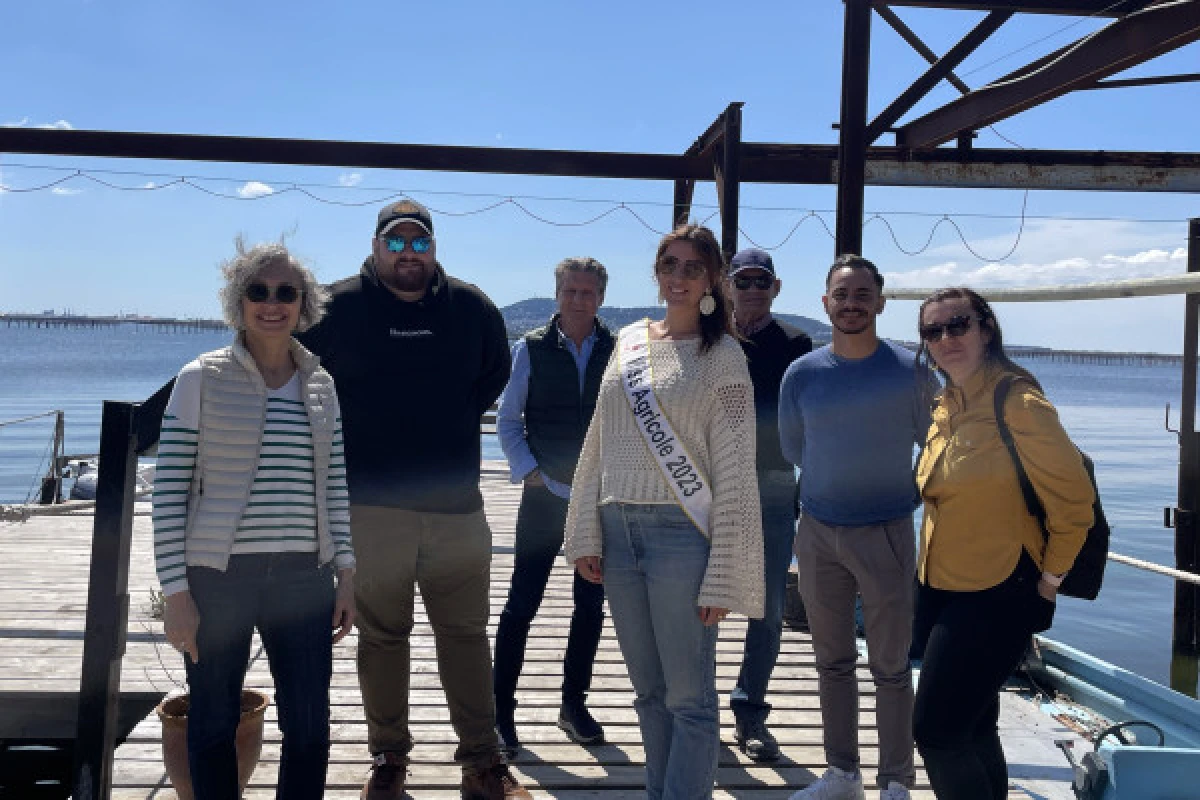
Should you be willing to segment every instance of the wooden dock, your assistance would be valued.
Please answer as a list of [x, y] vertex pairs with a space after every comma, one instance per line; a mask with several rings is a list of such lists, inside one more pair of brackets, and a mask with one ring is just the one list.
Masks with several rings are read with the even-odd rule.
[[[571, 593], [571, 573], [560, 559], [533, 627], [518, 699], [517, 724], [524, 746], [513, 769], [535, 796], [579, 800], [617, 800], [641, 795], [644, 757], [632, 704], [633, 694], [610, 622], [606, 623], [589, 704], [605, 728], [609, 745], [585, 748], [572, 744], [555, 725]], [[92, 516], [82, 513], [0, 524], [0, 691], [73, 690], [78, 688]], [[740, 666], [744, 621], [723, 624], [718, 647], [718, 684], [722, 705], [722, 746], [716, 798], [781, 800], [822, 773], [825, 768], [813, 656], [808, 635], [786, 630], [770, 696], [772, 729], [781, 742], [784, 758], [772, 765], [757, 765], [745, 758], [733, 744], [728, 695]], [[412, 645], [412, 724], [416, 744], [408, 783], [413, 798], [457, 799], [460, 774], [452, 759], [455, 741], [438, 678], [432, 633], [419, 601]], [[167, 691], [183, 676], [179, 657], [161, 638], [161, 625], [150, 616], [150, 589], [155, 587], [148, 506], [139, 504], [129, 581], [131, 608], [128, 645], [123, 665], [122, 689]], [[1068, 771], [1050, 740], [1071, 734], [1015, 693], [1004, 697], [1003, 733], [1014, 784], [1009, 798], [1071, 798]], [[336, 647], [332, 697], [333, 740], [326, 798], [355, 799], [367, 772], [366, 730], [355, 671], [355, 638], [353, 634]], [[117, 750], [113, 796], [119, 800], [175, 800], [162, 767], [159, 721], [151, 714]], [[512, 565], [513, 531], [520, 490], [508, 483], [504, 464], [488, 463], [483, 480], [488, 516], [494, 532], [492, 600], [493, 627], [505, 600]], [[246, 798], [273, 798], [279, 755], [279, 737], [272, 708], [268, 713], [265, 747]], [[860, 664], [864, 772], [872, 782], [877, 758], [873, 689], [864, 659]], [[270, 690], [270, 675], [257, 644], [246, 685]], [[933, 799], [922, 771], [914, 798]]]

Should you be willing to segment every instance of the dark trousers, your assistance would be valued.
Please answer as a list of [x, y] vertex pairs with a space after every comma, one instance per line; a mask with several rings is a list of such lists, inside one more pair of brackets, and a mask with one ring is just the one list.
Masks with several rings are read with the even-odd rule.
[[764, 614], [761, 619], [749, 619], [747, 626], [743, 659], [737, 682], [730, 694], [730, 706], [737, 720], [743, 724], [765, 721], [771, 709], [766, 697], [769, 681], [777, 660], [781, 643], [787, 576], [791, 562], [796, 520], [795, 507], [796, 480], [793, 471], [759, 471], [758, 476], [764, 543], [764, 579], [765, 591]]
[[188, 759], [196, 800], [236, 800], [240, 795], [237, 779], [235, 736], [240, 716], [240, 696], [250, 656], [253, 631], [258, 628], [273, 677], [282, 747], [276, 796], [282, 800], [318, 800], [323, 796], [330, 745], [329, 689], [332, 671], [332, 620], [334, 589], [332, 566], [318, 567], [315, 553], [279, 553], [231, 556], [226, 571], [195, 567], [187, 569], [189, 587], [201, 618], [197, 638], [199, 660], [194, 664], [185, 656], [191, 701], [188, 716]]
[[[516, 705], [515, 692], [523, 664], [530, 625], [541, 604], [552, 567], [563, 543], [568, 501], [558, 497], [544, 487], [524, 487], [516, 524], [515, 561], [508, 597], [497, 627], [494, 660], [494, 694], [498, 716], [511, 716]], [[574, 608], [571, 620], [565, 657], [562, 699], [564, 704], [582, 703], [591, 684], [594, 661], [602, 631], [604, 594], [603, 586], [586, 581], [575, 571], [573, 587]]]
[[1028, 555], [1024, 554], [1011, 576], [996, 587], [980, 591], [953, 592], [919, 584], [914, 627], [914, 655], [924, 654], [914, 706], [914, 737], [936, 796], [941, 800], [1004, 800], [1008, 795], [1007, 767], [998, 731], [999, 691], [1021, 661], [1033, 633], [1050, 627], [1055, 605], [1039, 596], [1036, 586], [1041, 573]]

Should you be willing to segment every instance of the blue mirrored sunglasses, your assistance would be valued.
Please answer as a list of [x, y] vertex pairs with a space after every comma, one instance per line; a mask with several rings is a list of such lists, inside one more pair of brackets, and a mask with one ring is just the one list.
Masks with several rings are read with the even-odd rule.
[[383, 236], [388, 252], [399, 253], [403, 252], [408, 244], [410, 244], [413, 252], [420, 254], [425, 253], [429, 250], [432, 242], [432, 237], [426, 235], [414, 237], [410, 240], [403, 236], [395, 235]]

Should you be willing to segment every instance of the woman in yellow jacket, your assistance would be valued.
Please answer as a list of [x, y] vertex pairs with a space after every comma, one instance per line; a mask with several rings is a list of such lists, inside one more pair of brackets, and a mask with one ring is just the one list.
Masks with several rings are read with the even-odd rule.
[[[1007, 798], [1007, 769], [998, 733], [999, 689], [1019, 663], [1033, 633], [1051, 626], [1057, 589], [1076, 557], [1093, 522], [1093, 490], [1081, 458], [1033, 375], [1005, 356], [999, 323], [986, 300], [968, 288], [941, 289], [922, 303], [919, 316], [922, 356], [932, 361], [947, 383], [936, 399], [932, 424], [917, 467], [917, 482], [926, 506], [920, 541], [914, 651], [924, 655], [914, 709], [914, 737], [938, 800]], [[1001, 438], [994, 409], [996, 383], [1007, 376], [1013, 379], [1003, 411], [1026, 471], [1046, 512], [1046, 534], [1027, 510], [1013, 463]]]

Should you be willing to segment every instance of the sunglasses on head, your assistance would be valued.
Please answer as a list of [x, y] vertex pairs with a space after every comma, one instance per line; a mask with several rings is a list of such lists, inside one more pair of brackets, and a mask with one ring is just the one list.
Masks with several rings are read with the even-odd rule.
[[385, 235], [383, 238], [388, 252], [395, 253], [402, 253], [408, 244], [414, 253], [422, 254], [427, 252], [430, 248], [432, 241], [432, 237], [427, 235], [416, 236], [409, 239], [401, 235]]
[[291, 304], [296, 302], [302, 294], [300, 290], [290, 284], [281, 284], [276, 287], [273, 294], [269, 286], [263, 283], [255, 282], [246, 287], [244, 295], [246, 299], [253, 303], [260, 303], [273, 302], [283, 304]]
[[769, 275], [761, 275], [756, 277], [738, 276], [734, 276], [732, 280], [734, 287], [739, 290], [746, 290], [752, 287], [761, 290], [767, 290], [772, 288], [775, 279]]
[[678, 271], [684, 279], [694, 279], [700, 277], [706, 273], [706, 268], [704, 263], [700, 261], [691, 261], [681, 262], [673, 257], [665, 257], [656, 264], [655, 270], [658, 275], [673, 275]]
[[952, 338], [957, 338], [966, 334], [970, 329], [974, 317], [970, 315], [957, 315], [941, 324], [922, 325], [919, 329], [919, 333], [922, 340], [931, 343], [935, 343], [941, 340], [944, 334]]

